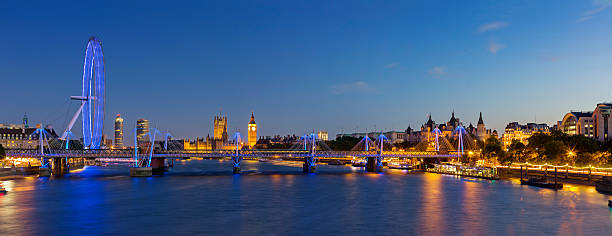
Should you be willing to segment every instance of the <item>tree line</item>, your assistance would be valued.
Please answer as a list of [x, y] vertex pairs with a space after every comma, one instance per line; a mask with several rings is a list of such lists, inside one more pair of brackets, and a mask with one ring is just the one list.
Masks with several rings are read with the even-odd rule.
[[480, 143], [482, 150], [482, 158], [489, 160], [497, 159], [501, 164], [520, 163], [524, 163], [560, 165], [585, 166], [608, 167], [612, 166], [612, 142], [601, 142], [583, 135], [569, 135], [560, 131], [553, 131], [549, 133], [536, 133], [527, 139], [527, 145], [517, 140], [513, 140], [511, 144], [505, 149], [499, 139], [495, 137], [489, 137], [485, 141]]

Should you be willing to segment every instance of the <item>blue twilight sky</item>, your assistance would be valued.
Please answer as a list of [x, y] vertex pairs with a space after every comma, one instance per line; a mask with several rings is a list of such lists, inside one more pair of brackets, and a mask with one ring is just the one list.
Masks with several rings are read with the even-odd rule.
[[[437, 123], [448, 121], [453, 110], [465, 125], [476, 122], [480, 111], [487, 126], [501, 131], [510, 121], [554, 123], [570, 110], [592, 110], [597, 102], [612, 101], [612, 1], [292, 1], [79, 1], [60, 3], [53, 1], [7, 1], [0, 6], [0, 123], [19, 123], [25, 112], [33, 123], [51, 123], [61, 133], [79, 104], [68, 97], [80, 94], [84, 51], [89, 36], [97, 36], [103, 43], [107, 80], [105, 133], [111, 135], [114, 115], [120, 112], [125, 119], [128, 138], [138, 118], [148, 118], [159, 130], [169, 130], [176, 138], [202, 136], [212, 132], [212, 117], [221, 111], [229, 116], [229, 131], [245, 130], [250, 114], [254, 110], [261, 135], [302, 133], [314, 130], [328, 130], [331, 135], [344, 131], [403, 130], [409, 125], [420, 127], [429, 112]], [[78, 124], [73, 132], [80, 133]]]

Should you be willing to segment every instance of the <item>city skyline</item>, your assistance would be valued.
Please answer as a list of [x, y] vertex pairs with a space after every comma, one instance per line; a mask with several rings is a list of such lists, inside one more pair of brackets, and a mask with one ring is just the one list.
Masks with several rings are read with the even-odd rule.
[[[83, 57], [86, 41], [92, 35], [101, 39], [104, 49], [107, 78], [107, 94], [104, 134], [112, 138], [114, 114], [121, 113], [125, 121], [125, 136], [128, 141], [137, 119], [148, 119], [153, 127], [169, 131], [178, 138], [200, 137], [212, 133], [212, 119], [220, 108], [228, 117], [228, 132], [233, 133], [238, 129], [245, 134], [251, 110], [258, 114], [258, 135], [291, 134], [327, 130], [330, 134], [379, 130], [404, 130], [410, 125], [415, 128], [423, 124], [429, 113], [436, 122], [447, 121], [453, 109], [465, 125], [476, 123], [480, 111], [487, 126], [502, 133], [505, 126], [511, 121], [546, 123], [552, 126], [571, 110], [593, 110], [594, 104], [612, 100], [610, 72], [612, 72], [609, 24], [611, 18], [610, 1], [574, 1], [540, 18], [539, 14], [555, 2], [547, 1], [523, 5], [515, 3], [420, 3], [412, 2], [364, 3], [322, 3], [302, 4], [280, 2], [242, 5], [233, 9], [231, 5], [206, 3], [197, 12], [183, 6], [147, 5], [148, 12], [133, 5], [118, 11], [111, 7], [103, 10], [92, 10], [88, 16], [101, 20], [85, 23], [74, 20], [83, 16], [75, 9], [65, 10], [61, 6], [41, 4], [34, 9], [9, 3], [15, 10], [1, 17], [3, 26], [9, 34], [0, 40], [4, 57], [0, 58], [0, 76], [5, 86], [13, 88], [3, 92], [6, 98], [0, 102], [9, 112], [0, 117], [2, 123], [18, 123], [26, 112], [33, 123], [52, 124], [60, 133], [79, 104], [69, 101], [69, 96], [80, 94]], [[77, 4], [76, 9], [84, 10], [88, 7]], [[457, 14], [461, 19], [455, 21], [451, 14]], [[191, 37], [173, 37], [180, 34]], [[75, 130], [81, 130], [78, 121]]]

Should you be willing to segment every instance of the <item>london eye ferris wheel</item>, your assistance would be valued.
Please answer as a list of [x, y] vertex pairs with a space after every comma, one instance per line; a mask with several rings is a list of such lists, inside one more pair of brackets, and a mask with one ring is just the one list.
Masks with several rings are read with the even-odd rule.
[[62, 136], [62, 139], [69, 138], [72, 127], [80, 115], [82, 115], [83, 129], [82, 127], [83, 141], [83, 146], [88, 149], [99, 149], [101, 145], [104, 120], [105, 94], [105, 74], [103, 53], [101, 43], [98, 39], [91, 37], [87, 44], [83, 72], [82, 82], [83, 84], [81, 96], [71, 96], [71, 99], [81, 101], [80, 107], [70, 121], [65, 131]]

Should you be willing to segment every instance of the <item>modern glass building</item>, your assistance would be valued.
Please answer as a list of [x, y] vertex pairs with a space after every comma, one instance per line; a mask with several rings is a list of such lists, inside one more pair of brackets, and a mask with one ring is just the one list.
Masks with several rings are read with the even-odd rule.
[[124, 121], [120, 114], [117, 114], [115, 119], [114, 132], [114, 148], [119, 149], [123, 148], [123, 123]]

